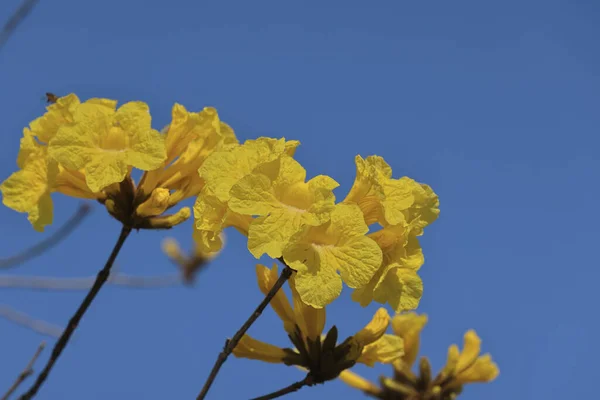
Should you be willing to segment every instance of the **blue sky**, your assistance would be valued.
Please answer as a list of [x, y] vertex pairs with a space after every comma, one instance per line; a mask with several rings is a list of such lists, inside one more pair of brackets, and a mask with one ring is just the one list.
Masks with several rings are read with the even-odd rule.
[[[243, 2], [107, 0], [100, 2], [42, 1], [0, 53], [0, 108], [3, 122], [0, 138], [0, 180], [14, 171], [21, 129], [44, 110], [44, 92], [148, 101], [157, 129], [168, 123], [173, 101], [195, 110], [212, 104], [243, 140], [264, 135], [298, 139], [303, 143], [296, 155], [311, 175], [329, 174], [342, 184], [336, 195], [343, 197], [354, 179], [353, 156], [376, 154], [386, 157], [397, 177], [406, 175], [431, 185], [441, 198], [441, 217], [421, 239], [427, 260], [421, 272], [426, 288], [419, 310], [430, 315], [421, 348], [437, 369], [443, 365], [448, 344], [461, 342], [464, 331], [475, 328], [502, 371], [496, 383], [468, 386], [462, 399], [556, 399], [589, 397], [596, 392], [599, 323], [597, 319], [598, 245], [599, 148], [600, 56], [598, 48], [600, 6], [593, 1], [416, 2], [410, 1]], [[191, 399], [198, 393], [225, 338], [233, 334], [261, 298], [255, 282], [254, 262], [239, 234], [229, 231], [226, 251], [200, 276], [194, 287], [141, 290], [106, 287], [90, 310], [38, 398], [43, 399]], [[26, 275], [91, 276], [104, 264], [120, 228], [97, 204], [91, 216], [69, 241], [10, 273]], [[225, 364], [209, 398], [234, 399], [262, 395], [303, 377], [293, 368], [232, 358]], [[164, 236], [174, 236], [185, 246], [191, 246], [191, 222], [167, 234], [154, 232], [135, 233], [118, 258], [119, 271], [143, 276], [174, 273], [158, 246]], [[56, 324], [65, 324], [85, 293], [43, 292], [1, 289], [0, 302]], [[44, 337], [0, 319], [0, 388], [8, 387]], [[0, 257], [8, 256], [53, 233], [34, 233], [25, 216], [0, 207]], [[377, 305], [363, 309], [350, 301], [348, 288], [327, 313], [345, 336], [353, 333], [369, 320]], [[363, 398], [338, 381], [303, 390], [288, 398]], [[251, 330], [252, 336], [286, 346], [286, 338], [274, 313], [270, 309]], [[75, 211], [78, 201], [56, 195], [55, 229]], [[5, 20], [20, 2], [9, 0], [0, 2], [0, 19]], [[357, 368], [373, 380], [391, 368]]]

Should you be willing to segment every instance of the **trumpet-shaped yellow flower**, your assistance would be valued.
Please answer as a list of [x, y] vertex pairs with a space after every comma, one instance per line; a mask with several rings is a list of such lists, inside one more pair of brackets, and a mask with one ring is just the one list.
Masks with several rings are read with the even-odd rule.
[[288, 244], [291, 238], [305, 226], [318, 226], [328, 221], [335, 204], [335, 197], [331, 191], [339, 185], [328, 176], [320, 175], [305, 183], [306, 171], [300, 164], [291, 157], [284, 154], [275, 162], [268, 163], [258, 170], [243, 177], [230, 190], [229, 208], [240, 214], [258, 216], [250, 225], [248, 235], [248, 249], [258, 259], [265, 253], [274, 258], [281, 258], [283, 248]]
[[367, 285], [354, 291], [352, 297], [356, 301], [360, 303], [364, 308], [374, 300], [379, 303], [388, 303], [398, 312], [415, 309], [418, 305], [423, 293], [423, 283], [417, 272], [424, 261], [423, 255], [417, 237], [409, 233], [408, 226], [404, 223], [390, 226], [373, 233], [368, 236], [377, 242], [383, 253], [383, 263]]
[[422, 235], [424, 227], [436, 220], [439, 214], [439, 198], [428, 185], [418, 183], [407, 177], [392, 179], [392, 169], [380, 156], [370, 156], [364, 159], [356, 155], [356, 179], [344, 202], [358, 204], [363, 212], [366, 223], [370, 225], [376, 222], [384, 226], [406, 224], [415, 235]]
[[392, 169], [380, 156], [370, 156], [365, 159], [357, 155], [355, 159], [356, 167], [356, 179], [344, 202], [358, 204], [364, 215], [365, 220], [368, 225], [377, 222], [394, 225], [404, 221], [404, 211], [411, 207], [414, 201], [411, 185], [405, 180], [392, 179]]
[[[489, 382], [495, 379], [499, 373], [497, 365], [493, 363], [489, 354], [480, 356], [481, 341], [473, 330], [468, 331], [464, 337], [464, 345], [462, 353], [455, 344], [449, 347], [447, 364], [438, 375], [432, 379], [430, 363], [425, 356], [420, 359], [417, 376], [411, 370], [419, 350], [420, 333], [427, 321], [427, 316], [413, 313], [395, 315], [392, 321], [392, 325], [395, 335], [404, 342], [404, 355], [400, 358], [392, 361], [395, 371], [393, 378], [382, 378], [380, 387], [349, 371], [345, 371], [339, 376], [345, 383], [377, 398], [426, 399], [434, 399], [449, 400], [454, 399], [462, 392], [464, 384], [476, 382]], [[365, 348], [361, 357], [368, 359], [369, 351]], [[385, 346], [379, 351], [385, 353]], [[382, 341], [387, 335], [378, 340]]]
[[474, 330], [468, 330], [464, 336], [464, 342], [462, 353], [455, 344], [449, 347], [447, 362], [442, 374], [452, 378], [451, 386], [458, 386], [466, 383], [483, 382], [488, 382], [493, 380], [499, 375], [499, 370], [496, 364], [492, 361], [491, 357], [488, 353], [480, 357], [481, 345], [481, 341]]
[[[386, 310], [382, 308], [378, 310], [372, 320], [361, 331], [337, 345], [337, 330], [335, 326], [322, 338], [326, 314], [325, 308], [315, 308], [304, 303], [300, 298], [295, 285], [295, 276], [289, 282], [292, 294], [293, 307], [283, 291], [278, 291], [270, 304], [283, 322], [284, 329], [295, 346], [295, 349], [283, 349], [245, 335], [233, 351], [234, 356], [259, 360], [272, 363], [284, 363], [288, 365], [296, 365], [307, 369], [316, 383], [336, 378], [340, 372], [358, 362], [373, 366], [374, 362], [389, 363], [402, 356], [402, 340], [396, 337], [392, 338], [384, 334], [389, 324], [390, 318]], [[272, 269], [257, 264], [257, 278], [261, 292], [266, 295], [278, 279], [278, 273], [276, 263]]]
[[90, 99], [76, 108], [73, 114], [73, 124], [61, 125], [56, 134], [49, 142], [48, 154], [68, 169], [75, 170], [84, 169], [87, 184], [93, 192], [98, 192], [111, 184], [124, 181], [130, 166], [143, 170], [151, 170], [160, 167], [166, 158], [164, 139], [159, 132], [151, 128], [151, 119], [147, 104], [140, 102], [128, 102], [116, 110], [116, 101], [104, 99]]
[[247, 140], [243, 145], [233, 146], [221, 151], [216, 151], [209, 156], [199, 170], [199, 175], [206, 181], [206, 189], [209, 194], [214, 194], [220, 201], [225, 203], [229, 202], [231, 188], [243, 178], [248, 175], [260, 170], [266, 164], [278, 160], [284, 153], [292, 157], [299, 142], [295, 141], [287, 141], [283, 138], [278, 140], [262, 137], [255, 140]]
[[204, 181], [204, 185], [194, 207], [195, 225], [198, 231], [195, 235], [197, 243], [206, 251], [215, 251], [221, 248], [222, 244], [220, 238], [222, 230], [229, 226], [233, 226], [247, 236], [252, 218], [250, 215], [243, 215], [232, 210], [228, 203], [231, 197], [230, 193], [233, 187], [241, 180], [247, 176], [262, 170], [268, 170], [272, 163], [278, 163], [280, 157], [292, 155], [299, 143], [295, 141], [286, 141], [282, 139], [260, 138], [255, 140], [248, 140], [242, 145], [229, 145], [210, 154], [199, 169], [200, 178]]
[[72, 94], [67, 96], [59, 98], [57, 102], [48, 106], [45, 114], [32, 122], [29, 129], [24, 129], [17, 161], [20, 170], [14, 173], [4, 182], [0, 186], [0, 190], [3, 194], [3, 203], [16, 211], [30, 214], [28, 218], [36, 230], [43, 231], [45, 226], [51, 224], [53, 217], [53, 204], [50, 194], [55, 191], [78, 198], [101, 199], [105, 196], [100, 193], [92, 193], [86, 185], [83, 175], [77, 171], [68, 171], [54, 160], [48, 156], [47, 142], [55, 136], [60, 126], [71, 123], [73, 111], [80, 105], [78, 97]]
[[208, 107], [199, 112], [189, 112], [181, 104], [175, 104], [172, 109], [172, 121], [165, 129], [165, 144], [167, 157], [162, 168], [146, 172], [140, 181], [139, 190], [145, 196], [156, 188], [160, 187], [171, 190], [170, 206], [185, 199], [199, 194], [202, 189], [204, 183], [198, 174], [198, 170], [206, 159], [213, 151], [225, 148], [238, 143], [233, 131], [229, 126], [220, 120], [217, 112], [214, 108]]
[[283, 257], [286, 263], [297, 272], [296, 281], [296, 286], [301, 298], [305, 303], [318, 308], [323, 307], [338, 297], [342, 289], [342, 281], [352, 288], [360, 288], [369, 282], [380, 266], [382, 261], [382, 251], [374, 240], [366, 236], [368, 228], [363, 219], [361, 211], [355, 204], [337, 204], [331, 213], [330, 221], [322, 225], [307, 227], [292, 238], [289, 245], [283, 250]]

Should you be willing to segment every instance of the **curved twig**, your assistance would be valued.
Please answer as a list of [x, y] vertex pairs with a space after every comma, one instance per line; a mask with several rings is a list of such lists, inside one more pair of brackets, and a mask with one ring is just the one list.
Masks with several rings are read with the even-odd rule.
[[16, 255], [4, 259], [0, 259], [0, 269], [7, 269], [15, 267], [40, 255], [49, 249], [58, 244], [63, 240], [82, 222], [86, 215], [90, 212], [91, 208], [88, 204], [83, 203], [72, 217], [52, 235], [31, 247], [22, 251]]

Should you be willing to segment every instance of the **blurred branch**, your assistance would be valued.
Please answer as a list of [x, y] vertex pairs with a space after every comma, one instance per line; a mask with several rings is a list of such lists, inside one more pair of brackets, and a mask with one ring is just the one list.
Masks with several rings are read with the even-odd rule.
[[262, 301], [252, 314], [236, 333], [231, 340], [227, 339], [223, 349], [219, 355], [200, 393], [197, 398], [197, 400], [203, 400], [206, 396], [220, 369], [239, 342], [247, 331], [258, 318], [285, 282], [289, 279], [293, 272], [293, 271], [287, 264], [278, 279]]
[[44, 335], [52, 337], [59, 337], [63, 331], [62, 327], [39, 320], [33, 318], [8, 306], [0, 304], [0, 317], [27, 328]]
[[[33, 276], [24, 276], [0, 275], [0, 288], [17, 288], [24, 289], [66, 291], [74, 291], [90, 289], [94, 285], [95, 277], [71, 278], [60, 278]], [[134, 276], [122, 274], [111, 274], [107, 280], [107, 284], [135, 288], [157, 288], [177, 285], [182, 283], [182, 279], [180, 275], [173, 275], [149, 277], [141, 276]]]
[[300, 389], [305, 386], [312, 386], [313, 384], [312, 376], [308, 375], [302, 380], [294, 383], [284, 388], [266, 395], [255, 398], [251, 400], [266, 400], [273, 399], [284, 396], [284, 395], [292, 393]]
[[44, 252], [58, 244], [68, 236], [83, 220], [91, 210], [91, 208], [87, 203], [83, 203], [71, 218], [52, 235], [31, 247], [13, 256], [4, 259], [0, 259], [0, 269], [6, 269], [15, 267], [44, 253]]
[[33, 374], [33, 366], [39, 356], [45, 347], [45, 342], [42, 342], [38, 347], [34, 355], [29, 362], [23, 371], [19, 375], [8, 391], [4, 394], [0, 400], [7, 400], [16, 390], [22, 382], [26, 380], [29, 376]]
[[4, 25], [0, 34], [0, 52], [8, 40], [12, 35], [16, 29], [19, 24], [29, 15], [35, 6], [38, 2], [38, 0], [24, 0], [21, 4], [19, 8], [14, 12]]

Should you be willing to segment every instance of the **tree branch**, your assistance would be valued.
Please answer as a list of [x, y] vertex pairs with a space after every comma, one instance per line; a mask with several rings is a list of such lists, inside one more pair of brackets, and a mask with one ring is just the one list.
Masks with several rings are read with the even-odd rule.
[[[74, 291], [90, 289], [93, 285], [95, 281], [95, 277], [72, 278], [62, 278], [31, 276], [22, 276], [0, 275], [0, 288], [12, 288], [42, 290], [64, 291]], [[110, 285], [138, 288], [152, 288], [174, 286], [182, 283], [181, 275], [153, 276], [155, 277], [136, 276], [112, 273], [109, 277], [106, 283]]]
[[12, 16], [8, 19], [0, 33], [0, 52], [3, 47], [10, 37], [14, 32], [19, 24], [21, 22], [26, 18], [33, 9], [36, 4], [39, 0], [24, 0], [20, 7], [14, 12]]
[[38, 347], [36, 352], [27, 365], [19, 375], [12, 385], [8, 390], [2, 397], [0, 400], [7, 400], [13, 394], [23, 381], [25, 381], [29, 376], [33, 374], [33, 366], [39, 356], [45, 347], [45, 342], [42, 342]]
[[305, 386], [311, 386], [314, 384], [312, 379], [310, 375], [308, 375], [302, 380], [294, 383], [286, 387], [279, 390], [263, 396], [257, 397], [251, 400], [266, 400], [278, 398], [283, 396], [294, 392], [300, 389]]
[[276, 282], [259, 305], [248, 319], [235, 334], [231, 340], [227, 339], [224, 346], [223, 350], [219, 355], [200, 393], [197, 398], [197, 400], [203, 400], [207, 394], [221, 367], [225, 362], [233, 350], [237, 345], [243, 336], [251, 326], [259, 317], [275, 295], [292, 274], [293, 270], [286, 265], [284, 269]]
[[62, 327], [39, 320], [37, 320], [8, 306], [0, 304], [0, 316], [12, 322], [25, 327], [41, 334], [53, 337], [59, 337], [64, 330]]
[[44, 252], [58, 244], [68, 236], [83, 220], [90, 211], [91, 209], [90, 205], [83, 203], [71, 218], [52, 235], [31, 247], [13, 256], [4, 259], [0, 259], [0, 269], [9, 269], [17, 266], [44, 253]]
[[109, 277], [111, 268], [126, 239], [131, 232], [132, 228], [127, 226], [123, 226], [118, 239], [103, 269], [99, 271], [96, 280], [77, 310], [70, 320], [66, 328], [57, 342], [54, 347], [50, 358], [42, 371], [38, 376], [34, 384], [26, 393], [19, 397], [20, 400], [28, 400], [34, 397], [47, 378], [54, 365], [66, 347], [70, 338], [76, 329], [85, 313], [102, 287]]

